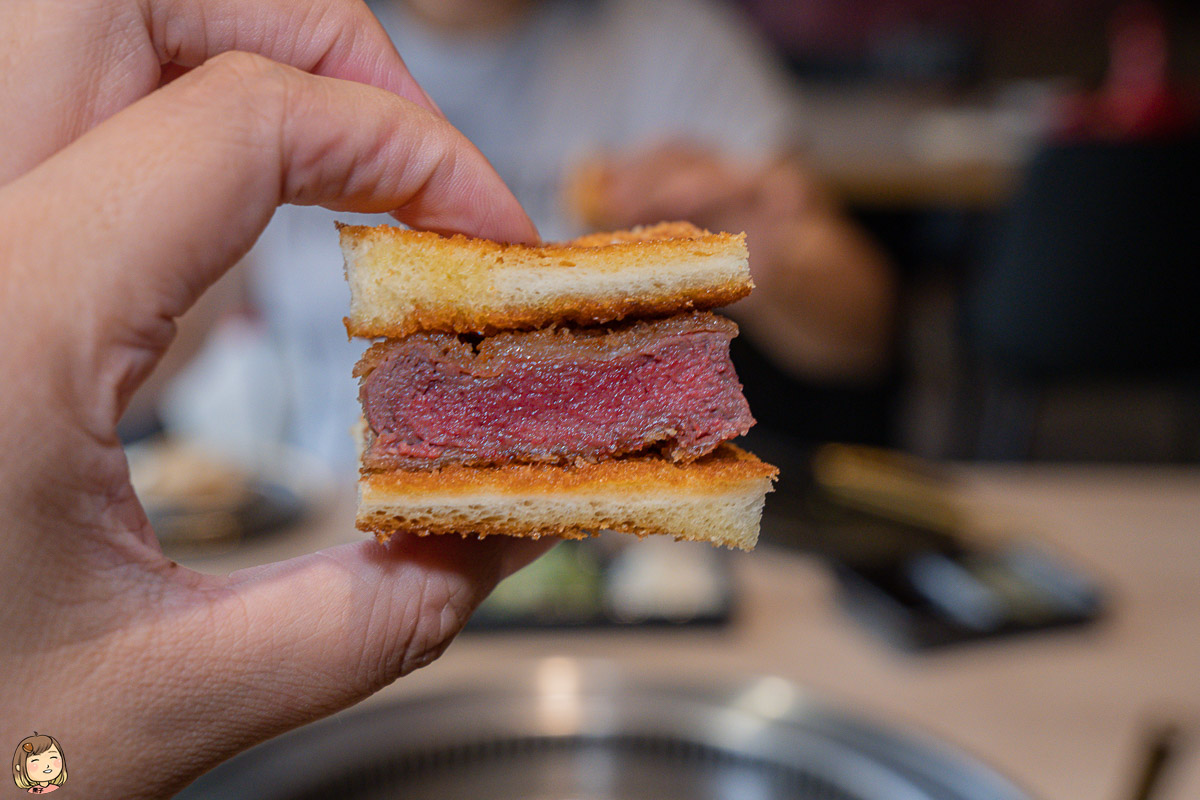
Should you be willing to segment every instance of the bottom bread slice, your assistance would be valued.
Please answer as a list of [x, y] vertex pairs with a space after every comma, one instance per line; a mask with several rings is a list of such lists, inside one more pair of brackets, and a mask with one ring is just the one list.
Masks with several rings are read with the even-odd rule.
[[626, 458], [579, 466], [515, 465], [479, 468], [447, 467], [430, 471], [395, 470], [364, 473], [360, 478], [357, 527], [384, 542], [394, 533], [486, 535], [586, 537], [605, 529], [641, 535], [658, 534], [749, 550], [756, 545], [763, 504], [778, 470], [732, 444], [723, 444], [710, 455], [684, 466], [657, 456]]

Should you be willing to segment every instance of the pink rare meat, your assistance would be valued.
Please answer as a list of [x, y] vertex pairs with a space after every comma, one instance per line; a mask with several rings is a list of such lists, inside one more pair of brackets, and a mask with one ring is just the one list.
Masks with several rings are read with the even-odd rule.
[[562, 328], [498, 334], [473, 343], [450, 334], [423, 333], [374, 345], [355, 371], [361, 379], [360, 396], [369, 430], [363, 464], [368, 469], [424, 469], [448, 464], [485, 465], [519, 462], [566, 463], [597, 461], [653, 449], [683, 464], [710, 452], [722, 442], [746, 433], [753, 421], [728, 355], [730, 340], [738, 333], [735, 323], [709, 313], [693, 313], [655, 321], [641, 321], [610, 328]]

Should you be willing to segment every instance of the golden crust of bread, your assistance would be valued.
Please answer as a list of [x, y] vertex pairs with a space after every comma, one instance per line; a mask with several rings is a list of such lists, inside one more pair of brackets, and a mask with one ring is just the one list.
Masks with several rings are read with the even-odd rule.
[[436, 470], [411, 470], [363, 471], [361, 479], [384, 491], [412, 493], [435, 492], [445, 495], [477, 493], [483, 485], [492, 491], [508, 493], [527, 493], [533, 491], [570, 491], [598, 484], [610, 488], [621, 485], [635, 486], [646, 483], [688, 491], [712, 491], [728, 485], [738, 485], [747, 480], [775, 476], [779, 470], [736, 445], [724, 443], [709, 456], [684, 467], [658, 455], [644, 455], [573, 466], [522, 464], [477, 468], [450, 465]]
[[589, 235], [569, 242], [529, 246], [406, 230], [389, 226], [370, 227], [338, 225], [351, 292], [351, 312], [345, 321], [350, 336], [399, 338], [418, 331], [489, 334], [504, 330], [536, 329], [559, 321], [592, 326], [632, 317], [668, 316], [682, 311], [710, 309], [739, 300], [752, 290], [744, 234], [709, 233], [687, 223], [674, 222], [630, 230]]
[[778, 470], [728, 442], [709, 455], [684, 467], [657, 456], [632, 457], [570, 467], [525, 464], [483, 468], [445, 467], [440, 470], [364, 472], [360, 479], [360, 502], [356, 526], [384, 543], [393, 533], [486, 535], [586, 537], [603, 528], [640, 535], [660, 534], [751, 550], [755, 544], [763, 500]]
[[686, 221], [664, 221], [654, 225], [637, 227], [632, 229], [612, 231], [599, 231], [578, 237], [557, 246], [596, 248], [621, 243], [638, 243], [655, 242], [676, 239], [701, 239], [714, 236], [732, 238], [739, 238], [727, 233], [713, 234]]

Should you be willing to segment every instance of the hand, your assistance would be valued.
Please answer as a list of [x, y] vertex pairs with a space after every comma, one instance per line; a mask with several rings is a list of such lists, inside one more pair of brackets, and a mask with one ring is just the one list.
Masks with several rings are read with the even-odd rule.
[[[347, 706], [437, 656], [495, 582], [535, 556], [544, 546], [521, 540], [396, 537], [386, 549], [368, 541], [218, 578], [194, 573], [164, 558], [131, 487], [115, 427], [128, 397], [170, 344], [175, 318], [252, 245], [279, 202], [320, 203], [336, 209], [392, 212], [414, 226], [513, 240], [535, 240], [535, 229], [482, 156], [438, 115], [390, 91], [336, 78], [357, 77], [422, 98], [358, 3], [312, 3], [322, 14], [280, 13], [301, 6], [284, 2], [8, 0], [0, 8], [0, 31], [22, 35], [5, 43], [6, 74], [48, 77], [27, 90], [6, 76], [0, 100], [7, 102], [0, 150], [17, 178], [0, 187], [0, 499], [5, 528], [0, 538], [0, 621], [6, 644], [0, 651], [0, 706], [7, 736], [53, 731], [70, 759], [70, 788], [87, 797], [166, 797], [221, 760], [267, 737]], [[171, 22], [144, 28], [151, 50], [117, 37], [86, 51], [99, 54], [93, 70], [64, 51], [73, 68], [60, 72], [41, 59], [45, 42], [89, 42], [99, 14], [117, 28], [126, 5]], [[200, 65], [166, 85], [135, 57], [164, 52], [188, 53], [184, 66]], [[252, 53], [213, 54], [235, 43], [328, 75], [323, 78]], [[49, 110], [15, 120], [8, 108], [39, 109]]]
[[568, 190], [588, 222], [598, 228], [620, 228], [682, 218], [711, 231], [746, 232], [755, 292], [728, 310], [782, 369], [811, 380], [842, 380], [874, 375], [887, 360], [895, 289], [888, 259], [840, 210], [835, 202], [796, 156], [786, 155], [755, 165], [727, 158], [711, 150], [686, 142], [672, 142], [586, 164]]
[[311, 73], [378, 86], [436, 112], [433, 104], [408, 73], [384, 31], [361, 0], [133, 0], [5, 0], [0, 11], [0, 65], [0, 109], [0, 154], [0, 185], [30, 169], [106, 118], [213, 56], [232, 50], [253, 52]]
[[775, 159], [758, 165], [727, 158], [713, 150], [685, 141], [668, 141], [649, 148], [597, 159], [585, 164], [580, 177], [585, 186], [576, 186], [576, 195], [584, 195], [586, 221], [599, 227], [626, 227], [672, 219], [685, 219], [705, 227], [734, 215], [772, 221], [827, 209], [829, 200], [795, 158]]
[[622, 228], [680, 218], [712, 231], [745, 232], [752, 251], [751, 266], [756, 283], [762, 290], [755, 297], [793, 292], [797, 271], [816, 269], [824, 273], [825, 266], [806, 259], [797, 260], [796, 227], [811, 227], [813, 221], [836, 214], [833, 202], [796, 157], [780, 157], [758, 165], [719, 156], [715, 151], [688, 142], [667, 142], [651, 148], [593, 162], [582, 171], [584, 186], [576, 187], [575, 194], [584, 199], [588, 221], [601, 228]]

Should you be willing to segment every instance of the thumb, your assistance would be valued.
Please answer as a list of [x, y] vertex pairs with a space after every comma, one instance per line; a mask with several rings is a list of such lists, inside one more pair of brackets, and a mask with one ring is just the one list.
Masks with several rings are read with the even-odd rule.
[[[260, 739], [344, 708], [439, 657], [475, 609], [497, 583], [547, 550], [556, 539], [539, 541], [499, 536], [483, 539], [437, 536], [396, 535], [384, 547], [370, 541], [333, 548], [280, 563], [238, 572], [230, 577], [230, 595], [206, 617], [207, 635], [218, 663], [208, 665], [207, 674], [240, 676], [226, 688], [235, 695], [228, 705], [246, 734]], [[286, 687], [288, 703], [279, 703], [280, 687]]]
[[[113, 593], [128, 611], [125, 626], [114, 632], [102, 632], [59, 651], [54, 670], [83, 669], [83, 677], [44, 689], [36, 720], [78, 733], [76, 765], [81, 765], [71, 783], [90, 797], [168, 797], [223, 761], [259, 742], [342, 709], [438, 657], [495, 584], [549, 548], [556, 539], [428, 537], [397, 535], [385, 547], [368, 540], [242, 571], [225, 578], [198, 574], [161, 559], [151, 572], [137, 571], [136, 583]], [[140, 763], [159, 765], [149, 773], [130, 769], [125, 759], [111, 757], [113, 741], [137, 755]]]

